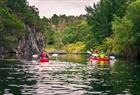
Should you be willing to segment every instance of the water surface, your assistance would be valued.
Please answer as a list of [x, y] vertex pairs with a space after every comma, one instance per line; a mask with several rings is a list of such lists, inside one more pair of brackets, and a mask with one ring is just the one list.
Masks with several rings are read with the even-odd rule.
[[62, 55], [64, 56], [59, 56], [59, 58], [55, 58], [58, 60], [51, 60], [49, 64], [41, 64], [36, 61], [28, 61], [24, 60], [18, 61], [0, 61], [0, 95], [140, 95], [140, 86], [139, 88], [140, 82], [140, 66], [137, 62], [131, 61], [118, 60], [115, 62], [99, 62], [91, 63], [82, 55]]

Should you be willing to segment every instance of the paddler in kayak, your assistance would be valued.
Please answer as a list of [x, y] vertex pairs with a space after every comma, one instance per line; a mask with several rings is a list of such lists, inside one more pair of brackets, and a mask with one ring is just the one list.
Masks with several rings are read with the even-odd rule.
[[45, 51], [42, 53], [42, 57], [40, 57], [39, 61], [42, 63], [49, 62], [49, 59], [47, 57], [47, 53]]
[[49, 56], [47, 52], [44, 51], [46, 50], [40, 49], [40, 52], [38, 58], [41, 62], [42, 60], [48, 62], [49, 60], [48, 61], [49, 57]]
[[99, 57], [99, 52], [98, 51], [94, 52], [89, 52], [88, 50], [88, 54], [90, 54], [90, 57], [97, 58]]
[[99, 56], [99, 52], [97, 50], [95, 53], [95, 58], [98, 58]]
[[49, 58], [49, 56], [47, 52], [42, 48], [41, 47], [38, 57], [38, 59], [42, 57], [43, 57], [43, 52], [46, 52], [46, 57]]
[[106, 54], [102, 49], [99, 54], [99, 57], [102, 58], [108, 58]]

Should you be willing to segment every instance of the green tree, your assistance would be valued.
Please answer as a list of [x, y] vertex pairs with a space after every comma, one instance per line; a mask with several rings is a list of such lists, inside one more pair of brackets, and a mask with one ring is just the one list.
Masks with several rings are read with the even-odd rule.
[[90, 7], [86, 7], [87, 14], [87, 18], [88, 24], [92, 27], [91, 31], [93, 32], [93, 40], [90, 40], [95, 42], [90, 42], [94, 45], [93, 46], [100, 44], [98, 45], [102, 44], [103, 40], [107, 37], [109, 37], [112, 33], [112, 25], [111, 21], [112, 22], [114, 18], [114, 15], [118, 15], [116, 16], [121, 17], [125, 14], [125, 9], [129, 0], [102, 0], [97, 4], [93, 4], [93, 7], [89, 6]]
[[139, 11], [140, 5], [140, 0], [137, 0], [129, 4], [127, 10], [126, 10], [127, 12], [125, 16], [121, 19], [117, 17], [116, 18], [114, 22], [113, 23], [114, 40], [113, 48], [115, 53], [123, 53], [127, 57], [132, 58], [140, 56], [140, 47], [139, 49], [140, 45], [139, 43], [140, 41], [140, 31], [139, 33], [140, 29], [139, 27], [140, 23], [140, 9]]
[[6, 8], [4, 8], [0, 7], [0, 14], [1, 12], [0, 17], [1, 19], [0, 24], [1, 28], [0, 26], [0, 45], [6, 47], [4, 48], [11, 49], [16, 48], [16, 46], [18, 45], [18, 41], [21, 37], [22, 38], [23, 33], [24, 29], [24, 24], [21, 20], [16, 18], [16, 15], [9, 13], [9, 10]]
[[27, 0], [1, 0], [0, 3], [0, 47], [3, 47], [8, 50], [15, 49], [19, 45], [19, 41], [23, 39], [29, 40], [29, 37], [31, 32], [36, 32], [33, 30], [38, 30], [36, 31], [40, 32], [41, 26], [39, 26], [40, 21], [38, 13], [38, 9], [33, 6], [29, 6], [27, 2]]
[[87, 40], [90, 32], [90, 28], [85, 20], [79, 20], [78, 22], [71, 24], [73, 25], [67, 26], [63, 32], [63, 43], [66, 44], [74, 43], [79, 41], [87, 43], [86, 42]]
[[45, 38], [46, 43], [44, 44], [49, 45], [55, 44], [54, 43], [54, 36], [53, 38], [54, 33], [53, 28], [52, 30], [50, 20], [45, 17], [43, 17], [40, 21], [40, 22], [39, 26], [40, 24], [39, 29], [40, 27], [39, 31], [40, 29], [43, 33]]

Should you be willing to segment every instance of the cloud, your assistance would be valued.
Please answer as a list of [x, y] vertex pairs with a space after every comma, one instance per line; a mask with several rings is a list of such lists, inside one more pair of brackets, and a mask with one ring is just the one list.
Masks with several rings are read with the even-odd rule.
[[41, 17], [45, 16], [49, 18], [54, 14], [61, 15], [59, 14], [63, 15], [61, 14], [70, 15], [75, 15], [75, 16], [77, 15], [84, 14], [86, 13], [85, 8], [85, 6], [90, 6], [88, 5], [92, 6], [94, 2], [96, 3], [100, 0], [27, 0], [29, 3], [29, 5], [33, 5], [35, 6], [39, 9], [39, 13], [40, 17]]

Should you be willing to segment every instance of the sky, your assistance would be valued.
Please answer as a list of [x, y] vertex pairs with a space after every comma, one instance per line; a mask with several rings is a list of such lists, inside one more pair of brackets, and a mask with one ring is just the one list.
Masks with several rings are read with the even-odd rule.
[[29, 5], [33, 6], [33, 5], [39, 9], [39, 16], [42, 18], [44, 16], [48, 18], [52, 17], [54, 15], [52, 14], [62, 15], [64, 14], [68, 16], [72, 15], [77, 16], [81, 15], [82, 14], [86, 14], [85, 7], [86, 6], [92, 6], [94, 2], [95, 3], [96, 3], [100, 0], [27, 0], [29, 3]]

